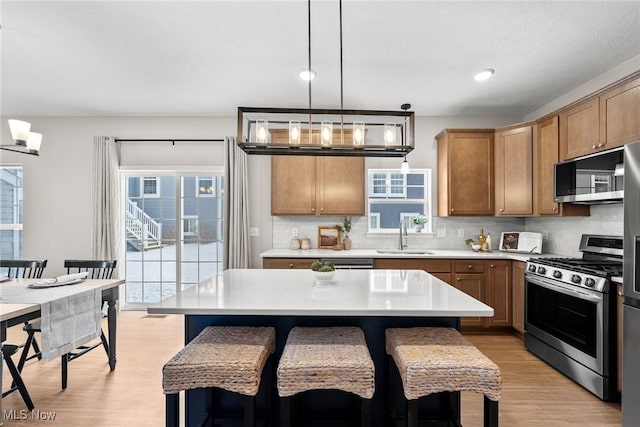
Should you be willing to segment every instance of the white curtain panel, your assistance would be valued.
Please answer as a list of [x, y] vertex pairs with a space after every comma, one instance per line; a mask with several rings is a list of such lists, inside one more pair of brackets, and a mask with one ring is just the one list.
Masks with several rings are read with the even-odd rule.
[[93, 145], [93, 202], [94, 220], [92, 236], [93, 259], [102, 260], [116, 260], [120, 254], [120, 250], [122, 238], [121, 223], [119, 169], [119, 149], [114, 137], [94, 136]]
[[247, 155], [237, 146], [235, 137], [226, 137], [225, 142], [225, 156], [224, 197], [224, 216], [223, 269], [236, 268], [248, 268], [250, 255], [249, 238], [248, 194]]

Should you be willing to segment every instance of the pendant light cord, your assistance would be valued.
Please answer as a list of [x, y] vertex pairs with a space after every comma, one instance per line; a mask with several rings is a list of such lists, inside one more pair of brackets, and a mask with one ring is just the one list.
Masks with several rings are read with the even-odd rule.
[[308, 86], [309, 113], [309, 144], [313, 143], [312, 142], [312, 116], [311, 112], [312, 104], [311, 73], [311, 0], [308, 0], [308, 71], [309, 75]]

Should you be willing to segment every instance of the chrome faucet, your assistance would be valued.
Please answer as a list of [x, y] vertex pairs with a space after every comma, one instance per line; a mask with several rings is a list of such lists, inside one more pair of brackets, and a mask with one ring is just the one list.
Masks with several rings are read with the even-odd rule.
[[400, 221], [399, 232], [399, 249], [402, 250], [406, 248], [407, 248], [408, 244], [406, 240], [407, 238], [407, 225], [404, 219]]

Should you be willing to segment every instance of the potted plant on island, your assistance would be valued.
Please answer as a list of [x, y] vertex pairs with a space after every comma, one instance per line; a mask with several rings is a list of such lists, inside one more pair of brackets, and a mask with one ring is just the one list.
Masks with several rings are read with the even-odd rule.
[[331, 283], [335, 273], [335, 266], [332, 261], [321, 262], [316, 259], [311, 266], [312, 274], [317, 284], [326, 284]]

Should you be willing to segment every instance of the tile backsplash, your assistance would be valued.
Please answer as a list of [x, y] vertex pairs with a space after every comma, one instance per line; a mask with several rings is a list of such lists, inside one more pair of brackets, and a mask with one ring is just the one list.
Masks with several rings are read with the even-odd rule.
[[[412, 234], [408, 235], [408, 249], [465, 249], [464, 241], [468, 238], [474, 238], [479, 234], [480, 229], [484, 229], [485, 234], [491, 233], [494, 250], [498, 246], [501, 231], [524, 231], [525, 223], [523, 218], [468, 217], [462, 218], [455, 218], [433, 217], [433, 233]], [[294, 227], [298, 229], [298, 237], [310, 237], [312, 248], [317, 248], [317, 241], [318, 227], [342, 224], [343, 216], [319, 217], [278, 216], [273, 218], [273, 248], [289, 248]], [[399, 233], [381, 234], [367, 233], [367, 217], [353, 217], [352, 218], [352, 228], [350, 235], [352, 242], [352, 249], [384, 249], [397, 248], [399, 243]], [[445, 230], [444, 237], [437, 237], [437, 230]], [[458, 233], [461, 228], [464, 233], [464, 237], [458, 237]]]
[[[408, 236], [408, 249], [465, 249], [464, 239], [475, 238], [481, 230], [492, 235], [493, 249], [497, 249], [501, 232], [510, 231], [528, 231], [544, 233], [543, 252], [568, 256], [580, 256], [578, 249], [581, 235], [585, 233], [598, 234], [623, 235], [623, 204], [591, 205], [591, 217], [581, 217], [550, 218], [542, 217], [514, 218], [480, 217], [433, 217], [432, 233], [412, 234]], [[310, 216], [273, 216], [273, 248], [289, 248], [294, 228], [298, 230], [298, 237], [310, 237], [312, 248], [317, 248], [318, 226], [330, 226], [342, 223], [343, 216], [314, 217]], [[379, 234], [367, 233], [367, 218], [353, 216], [350, 236], [352, 240], [352, 249], [389, 249], [398, 247], [399, 233]], [[457, 235], [463, 229], [464, 237]], [[438, 230], [442, 236], [444, 231], [444, 237], [438, 237]]]

